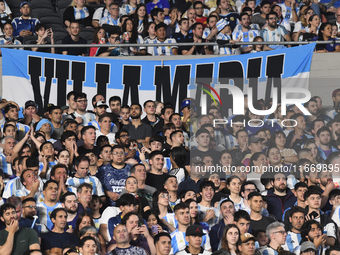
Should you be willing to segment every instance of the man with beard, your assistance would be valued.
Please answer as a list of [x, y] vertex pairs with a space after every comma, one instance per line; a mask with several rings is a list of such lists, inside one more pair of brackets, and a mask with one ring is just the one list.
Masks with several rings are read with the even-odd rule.
[[66, 210], [67, 214], [67, 228], [66, 232], [68, 232], [73, 233], [73, 232], [76, 227], [76, 222], [78, 218], [78, 206], [77, 197], [75, 193], [71, 192], [66, 192], [61, 198], [60, 202], [61, 202], [62, 207]]
[[[174, 208], [175, 218], [178, 222], [178, 226], [175, 231], [174, 230], [171, 234], [171, 244], [172, 248], [170, 254], [175, 254], [180, 251], [184, 250], [188, 244], [186, 240], [186, 231], [187, 229], [190, 225], [190, 221], [189, 208], [187, 204], [182, 202], [182, 203], [177, 204]], [[209, 235], [207, 235], [207, 230], [202, 230], [205, 234], [202, 240], [201, 246], [203, 246], [203, 249], [206, 250], [211, 251], [210, 240]]]
[[7, 203], [0, 206], [0, 218], [4, 223], [6, 227], [0, 231], [0, 254], [24, 254], [28, 250], [40, 250], [39, 240], [37, 234], [34, 229], [28, 228], [19, 228], [19, 223], [17, 219], [16, 208], [12, 205]]
[[272, 254], [277, 254], [277, 252], [281, 247], [282, 249], [281, 245], [284, 245], [286, 241], [287, 233], [284, 228], [284, 224], [279, 222], [274, 222], [269, 225], [268, 226], [266, 230], [266, 234], [269, 240], [269, 244], [260, 250], [259, 250], [257, 254], [265, 255]]
[[72, 233], [68, 233], [64, 230], [67, 225], [67, 211], [63, 208], [57, 208], [52, 211], [50, 217], [54, 227], [51, 231], [41, 236], [41, 241], [42, 245], [41, 250], [44, 254], [62, 254], [62, 248], [68, 245], [73, 245], [78, 246], [78, 239], [76, 235]]
[[209, 233], [209, 238], [210, 236], [212, 250], [213, 252], [217, 250], [218, 250], [218, 246], [220, 241], [222, 238], [224, 229], [227, 224], [233, 224], [234, 222], [234, 217], [235, 209], [233, 201], [232, 201], [228, 198], [221, 200], [219, 204], [220, 212], [221, 217], [222, 215], [222, 219], [216, 224], [212, 227], [210, 232]]
[[290, 230], [288, 231], [285, 245], [283, 246], [284, 250], [288, 250], [292, 252], [294, 251], [296, 247], [300, 245], [301, 239], [301, 228], [305, 221], [304, 212], [304, 208], [298, 206], [294, 206], [290, 211], [290, 215], [289, 220], [290, 221], [292, 226]]
[[44, 201], [37, 204], [38, 212], [40, 223], [45, 225], [51, 230], [53, 226], [52, 222], [49, 215], [50, 215], [52, 211], [56, 208], [61, 207], [61, 204], [57, 201], [58, 195], [58, 184], [56, 181], [52, 180], [48, 180], [44, 185], [43, 189]]
[[263, 199], [260, 193], [256, 192], [251, 192], [248, 196], [248, 202], [251, 210], [250, 217], [250, 225], [252, 232], [256, 233], [259, 230], [266, 230], [267, 226], [273, 222], [274, 222], [274, 219], [269, 217], [263, 216], [261, 212], [263, 205]]
[[[326, 235], [326, 240], [325, 245], [328, 246], [334, 245], [336, 240], [337, 232], [337, 227], [333, 220], [326, 214], [324, 213], [320, 210], [321, 204], [321, 190], [317, 187], [309, 187], [309, 189], [305, 192], [304, 197], [307, 205], [305, 209], [305, 213], [306, 219], [315, 220], [321, 224], [322, 230]], [[316, 216], [311, 216], [310, 214], [314, 214]], [[301, 236], [304, 237], [304, 235]]]
[[112, 163], [102, 166], [98, 170], [97, 177], [103, 185], [106, 194], [110, 199], [110, 204], [114, 206], [116, 201], [119, 197], [120, 192], [121, 193], [125, 186], [125, 181], [129, 175], [129, 171], [131, 166], [125, 163], [125, 152], [123, 146], [117, 145], [112, 148]]
[[75, 95], [74, 99], [76, 103], [77, 107], [76, 111], [73, 113], [72, 113], [65, 118], [67, 118], [76, 120], [78, 124], [85, 124], [95, 119], [96, 118], [94, 114], [86, 111], [88, 103], [87, 96], [85, 93], [80, 93]]
[[291, 209], [295, 207], [296, 206], [303, 208], [307, 207], [304, 199], [304, 193], [308, 190], [308, 186], [306, 183], [302, 182], [299, 182], [295, 184], [294, 189], [294, 195], [296, 196], [297, 200], [297, 201], [294, 205], [294, 207], [286, 209], [283, 214], [283, 218], [282, 219], [285, 225], [285, 229], [288, 231], [292, 226], [290, 221], [291, 213]]
[[[241, 28], [240, 30], [233, 33], [233, 40], [238, 40], [242, 42], [252, 42], [257, 35], [258, 37], [259, 31], [257, 30], [252, 30], [250, 27], [250, 16], [247, 14], [249, 13], [241, 13], [239, 18], [241, 26]], [[253, 47], [250, 45], [242, 45], [244, 46], [240, 47], [242, 53], [248, 53], [253, 50]]]
[[317, 177], [316, 179], [323, 193], [322, 194], [321, 210], [324, 212], [326, 212], [332, 210], [332, 206], [329, 201], [329, 195], [332, 190], [334, 190], [334, 185], [333, 181], [332, 172], [324, 171], [320, 171], [319, 173], [318, 171]]
[[34, 198], [30, 197], [22, 201], [22, 206], [23, 210], [22, 213], [22, 217], [30, 220], [34, 220], [34, 217], [32, 217], [37, 215], [37, 211], [36, 200]]
[[[289, 34], [286, 29], [282, 26], [277, 24], [278, 20], [278, 15], [277, 13], [272, 11], [266, 15], [266, 18], [268, 26], [267, 27], [260, 31], [260, 35], [264, 40], [266, 42], [276, 42], [291, 41], [291, 39]], [[285, 46], [283, 45], [268, 45], [271, 49], [275, 50], [276, 49], [285, 48]]]
[[327, 124], [327, 126], [330, 130], [332, 134], [331, 135], [331, 145], [335, 147], [336, 147], [336, 141], [340, 136], [340, 119], [336, 119], [329, 121]]
[[320, 144], [319, 148], [318, 146], [318, 151], [320, 156], [323, 160], [327, 160], [328, 156], [333, 152], [335, 152], [339, 150], [332, 146], [331, 147], [330, 141], [331, 143], [331, 131], [326, 127], [321, 127], [317, 132], [317, 136], [319, 140]]
[[122, 129], [117, 132], [115, 137], [116, 141], [116, 143], [124, 148], [125, 153], [126, 157], [125, 158], [126, 161], [125, 162], [130, 164], [132, 164], [129, 162], [131, 158], [134, 161], [132, 162], [134, 164], [136, 163], [135, 160], [138, 160], [138, 158], [136, 155], [136, 149], [130, 149], [130, 138], [129, 134], [127, 130]]
[[269, 213], [275, 215], [277, 219], [282, 219], [283, 212], [288, 208], [293, 206], [297, 202], [296, 198], [292, 192], [288, 187], [287, 189], [287, 178], [285, 174], [281, 173], [274, 173], [271, 182], [273, 188], [270, 188], [266, 193], [268, 194], [262, 194], [267, 196], [268, 209], [267, 207], [267, 209]]
[[308, 131], [311, 130], [311, 126], [312, 122], [318, 118], [317, 113], [318, 115], [318, 111], [317, 102], [315, 99], [311, 99], [303, 105], [308, 110], [311, 115], [308, 115], [306, 119], [306, 126]]
[[130, 111], [131, 123], [125, 126], [124, 127], [125, 131], [126, 129], [130, 135], [131, 139], [135, 139], [139, 143], [144, 143], [145, 146], [148, 146], [148, 142], [152, 135], [152, 129], [150, 125], [143, 123], [142, 122], [140, 117], [141, 117], [142, 108], [140, 104], [134, 103], [130, 106]]

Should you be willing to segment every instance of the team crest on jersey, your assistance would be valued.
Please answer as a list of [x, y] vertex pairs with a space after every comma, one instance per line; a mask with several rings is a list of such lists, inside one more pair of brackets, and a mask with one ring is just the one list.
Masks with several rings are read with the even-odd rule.
[[288, 15], [290, 12], [290, 10], [287, 10]]
[[48, 215], [49, 217], [51, 214], [51, 212], [49, 212]]
[[250, 34], [249, 37], [252, 38], [253, 36], [253, 34]]
[[234, 21], [234, 17], [230, 17], [230, 20], [233, 21]]
[[93, 182], [88, 183], [91, 184], [93, 187]]
[[246, 34], [245, 33], [244, 38], [248, 38], [248, 35]]

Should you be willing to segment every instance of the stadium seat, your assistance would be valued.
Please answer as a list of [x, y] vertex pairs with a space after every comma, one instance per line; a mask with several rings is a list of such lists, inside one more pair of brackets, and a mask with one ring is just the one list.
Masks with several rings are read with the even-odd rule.
[[54, 12], [54, 9], [50, 0], [31, 0], [30, 2], [31, 6], [31, 10], [39, 8], [40, 10], [40, 8], [51, 9], [52, 12]]
[[62, 20], [61, 19], [59, 15], [54, 13], [49, 13], [51, 14], [46, 14], [39, 17], [40, 22], [44, 23], [45, 24], [50, 27], [52, 24], [56, 24], [62, 26], [63, 26]]
[[93, 28], [81, 28], [81, 30], [79, 36], [85, 39], [88, 43], [89, 44], [93, 42], [93, 37], [95, 29]]
[[10, 7], [10, 8], [12, 12], [12, 17], [14, 18], [22, 16], [21, 15], [20, 8], [18, 7]]
[[53, 9], [45, 8], [34, 8], [36, 9], [32, 9], [31, 13], [32, 17], [37, 18], [40, 20], [41, 17], [44, 16], [53, 15], [54, 13]]
[[59, 10], [61, 9], [65, 9], [72, 4], [73, 0], [57, 0], [56, 3], [57, 9]]

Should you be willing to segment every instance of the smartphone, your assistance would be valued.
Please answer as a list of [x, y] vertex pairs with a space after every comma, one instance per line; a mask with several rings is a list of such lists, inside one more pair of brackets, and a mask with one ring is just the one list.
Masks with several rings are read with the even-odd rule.
[[157, 225], [152, 225], [151, 228], [151, 232], [157, 234], [158, 234], [158, 229]]
[[314, 220], [318, 215], [318, 213], [314, 211], [310, 213], [309, 216], [311, 219], [313, 216]]
[[144, 146], [143, 143], [138, 143], [137, 145], [139, 150], [141, 150], [143, 147]]

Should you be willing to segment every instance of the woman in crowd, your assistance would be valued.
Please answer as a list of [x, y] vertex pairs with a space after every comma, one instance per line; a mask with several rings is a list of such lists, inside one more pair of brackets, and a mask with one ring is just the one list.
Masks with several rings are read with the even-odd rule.
[[188, 205], [189, 209], [190, 221], [190, 225], [195, 225], [193, 224], [200, 225], [201, 225], [203, 229], [209, 231], [209, 225], [205, 222], [200, 222], [198, 218], [198, 206], [197, 202], [193, 199], [188, 199], [184, 202]]
[[69, 28], [70, 24], [70, 22], [77, 21], [81, 26], [82, 27], [92, 27], [92, 18], [94, 13], [94, 9], [91, 7], [87, 5], [86, 0], [74, 0], [70, 6], [66, 8], [63, 14], [63, 21], [67, 28]]
[[[93, 38], [93, 43], [91, 44], [106, 44], [107, 42], [107, 36], [105, 30], [101, 27], [97, 27], [95, 30]], [[99, 47], [91, 47], [90, 49], [89, 56], [95, 56], [97, 51]]]
[[[146, 27], [147, 35], [144, 39], [144, 41], [149, 40], [147, 39], [154, 40], [156, 38], [155, 29], [156, 24], [153, 22], [149, 22], [147, 26]], [[160, 110], [156, 111], [156, 115], [158, 111], [159, 115], [158, 113], [159, 117], [161, 115], [161, 111], [163, 107], [164, 109], [164, 105], [165, 104], [161, 103], [163, 106]]]
[[[134, 27], [133, 22], [131, 18], [126, 18], [128, 19], [125, 19], [122, 25], [122, 29], [123, 35], [122, 39], [124, 43], [136, 43], [140, 44], [144, 42], [143, 38], [137, 33], [137, 29], [138, 28]], [[122, 52], [123, 55], [145, 55], [146, 53], [145, 47], [123, 47]]]
[[250, 159], [249, 169], [249, 173], [247, 176], [247, 180], [252, 181], [254, 182], [257, 188], [261, 191], [265, 190], [265, 188], [261, 182], [260, 183], [260, 178], [262, 174], [263, 174], [266, 167], [268, 166], [265, 153], [259, 152], [255, 152]]
[[310, 16], [308, 22], [308, 27], [304, 30], [306, 30], [306, 33], [303, 33], [301, 36], [300, 34], [299, 41], [301, 41], [312, 40], [313, 38], [317, 37], [319, 27], [320, 23], [320, 19], [318, 15], [314, 14]]
[[302, 8], [300, 10], [300, 14], [299, 21], [295, 24], [292, 38], [294, 41], [298, 41], [301, 33], [302, 34], [305, 33], [308, 26], [308, 21], [310, 16], [314, 14], [314, 10], [310, 7], [302, 6]]
[[312, 163], [315, 164], [321, 163], [322, 162], [322, 158], [319, 156], [318, 147], [316, 144], [314, 139], [312, 139], [308, 140], [304, 145], [304, 148], [307, 148], [311, 150], [313, 159]]
[[[331, 24], [326, 22], [327, 23], [322, 23], [319, 29], [318, 36], [318, 37], [313, 40], [324, 41], [332, 41], [336, 39], [332, 38], [331, 37]], [[316, 47], [316, 52], [322, 53], [327, 52], [340, 52], [340, 44], [335, 43], [335, 40], [334, 43], [330, 44], [317, 44]]]
[[233, 160], [232, 156], [229, 151], [225, 150], [226, 151], [222, 151], [221, 154], [219, 162], [223, 171], [223, 173], [227, 176], [224, 178], [227, 178], [231, 176], [232, 174], [231, 170], [231, 166], [233, 162]]
[[161, 189], [163, 190], [158, 190], [153, 194], [152, 198], [153, 198], [152, 202], [153, 208], [152, 208], [160, 219], [163, 224], [168, 228], [170, 232], [173, 232], [177, 226], [177, 220], [176, 220], [169, 204], [169, 192], [165, 189]]
[[291, 148], [285, 148], [286, 142], [286, 136], [283, 131], [275, 131], [272, 135], [269, 144], [269, 146], [276, 146], [280, 151], [281, 155], [284, 159], [285, 163], [289, 164], [293, 164], [297, 162], [298, 161], [297, 154], [295, 150]]
[[155, 212], [151, 210], [147, 210], [143, 215], [143, 218], [146, 220], [149, 231], [153, 237], [157, 234], [164, 231], [162, 226], [164, 226]]
[[220, 247], [222, 247], [218, 250], [213, 253], [215, 255], [240, 255], [240, 250], [239, 252], [238, 246], [240, 242], [240, 232], [238, 228], [235, 224], [228, 224], [225, 228], [223, 232], [223, 234]]
[[148, 19], [148, 17], [146, 11], [146, 6], [143, 4], [138, 4], [135, 12], [133, 15], [133, 26], [137, 28], [137, 33], [143, 37], [145, 37], [147, 33]]
[[126, 180], [125, 185], [125, 189], [127, 192], [128, 193], [133, 195], [139, 200], [140, 204], [139, 208], [140, 208], [142, 213], [147, 211], [151, 209], [147, 200], [143, 197], [139, 197], [137, 194], [138, 187], [137, 183], [137, 179], [133, 176], [129, 176]]
[[245, 207], [244, 202], [243, 204], [243, 199], [240, 195], [241, 187], [241, 179], [238, 177], [233, 175], [228, 178], [227, 178], [226, 182], [227, 188], [230, 192], [229, 199], [233, 201], [235, 208], [236, 211], [241, 210]]

